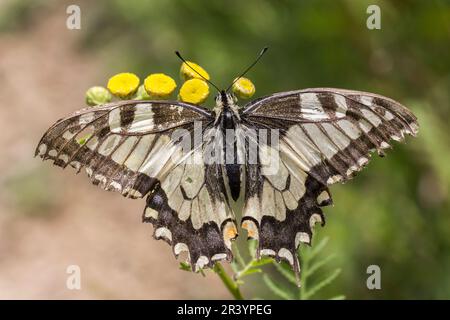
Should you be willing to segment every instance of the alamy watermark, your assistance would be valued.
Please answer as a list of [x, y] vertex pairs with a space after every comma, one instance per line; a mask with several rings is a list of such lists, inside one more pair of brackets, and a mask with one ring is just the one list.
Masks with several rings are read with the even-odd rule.
[[66, 280], [66, 285], [67, 289], [72, 290], [81, 290], [81, 268], [77, 265], [68, 265], [66, 269], [66, 273], [69, 275]]
[[377, 30], [381, 29], [381, 10], [379, 6], [377, 5], [369, 5], [367, 8], [366, 13], [369, 14], [369, 15], [366, 21], [366, 25], [369, 30], [372, 30], [377, 29]]
[[379, 266], [377, 265], [372, 265], [368, 266], [366, 271], [369, 276], [366, 281], [366, 285], [369, 290], [380, 290], [381, 288], [381, 270]]
[[81, 10], [79, 6], [77, 5], [72, 5], [74, 4], [70, 5], [66, 8], [66, 12], [68, 16], [66, 20], [66, 25], [67, 29], [72, 30], [80, 30], [81, 28]]

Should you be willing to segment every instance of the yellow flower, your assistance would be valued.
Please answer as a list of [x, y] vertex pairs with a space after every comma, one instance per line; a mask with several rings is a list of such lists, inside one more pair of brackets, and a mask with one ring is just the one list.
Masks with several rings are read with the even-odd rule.
[[180, 89], [179, 98], [184, 102], [195, 104], [200, 104], [204, 102], [207, 98], [209, 94], [209, 88], [208, 84], [204, 81], [199, 79], [190, 79], [185, 82]]
[[92, 106], [94, 106], [104, 104], [109, 102], [113, 99], [110, 93], [106, 88], [99, 86], [95, 86], [90, 88], [86, 91], [86, 101], [87, 105]]
[[243, 99], [247, 99], [253, 96], [255, 92], [255, 87], [254, 85], [249, 79], [241, 77], [233, 84], [232, 89], [235, 94], [239, 97]]
[[171, 95], [177, 86], [175, 80], [170, 77], [162, 73], [152, 74], [147, 77], [144, 81], [144, 85], [145, 89], [151, 98], [165, 98]]
[[210, 80], [210, 76], [209, 75], [202, 67], [197, 64], [193, 62], [188, 61], [186, 62], [190, 65], [189, 66], [185, 63], [183, 62], [180, 69], [180, 75], [183, 80], [186, 81], [190, 79], [201, 79], [203, 78], [189, 67], [191, 67], [201, 74], [205, 79]]
[[107, 86], [111, 93], [119, 98], [124, 99], [131, 97], [137, 91], [140, 81], [140, 80], [135, 74], [131, 73], [119, 73], [110, 78]]

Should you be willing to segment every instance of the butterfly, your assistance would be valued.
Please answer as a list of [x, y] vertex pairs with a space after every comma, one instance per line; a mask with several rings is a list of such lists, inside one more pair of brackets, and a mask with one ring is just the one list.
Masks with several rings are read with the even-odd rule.
[[[58, 121], [46, 131], [36, 148], [36, 155], [61, 167], [73, 166], [78, 172], [84, 167], [92, 183], [130, 198], [147, 198], [142, 220], [154, 226], [154, 238], [163, 240], [170, 244], [175, 256], [185, 252], [193, 270], [211, 267], [218, 261], [232, 259], [231, 243], [238, 236], [238, 225], [247, 231], [248, 237], [258, 240], [257, 257], [265, 255], [287, 261], [298, 275], [300, 267], [296, 252], [301, 243], [310, 244], [315, 223], [326, 224], [321, 207], [331, 205], [330, 185], [349, 180], [368, 163], [373, 150], [382, 156], [392, 140], [401, 142], [406, 135], [416, 136], [419, 127], [416, 117], [405, 107], [392, 99], [372, 93], [330, 88], [313, 88], [272, 94], [252, 101], [242, 107], [238, 106], [236, 97], [228, 90], [218, 90], [214, 109], [177, 101], [127, 100], [80, 110]], [[240, 220], [231, 204], [240, 198], [244, 200]]]

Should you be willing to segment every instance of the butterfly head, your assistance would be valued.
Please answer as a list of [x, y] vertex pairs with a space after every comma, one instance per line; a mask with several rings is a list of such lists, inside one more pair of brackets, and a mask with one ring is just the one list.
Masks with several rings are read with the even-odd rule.
[[237, 100], [237, 98], [233, 93], [229, 92], [224, 91], [226, 90], [221, 90], [216, 96], [215, 100], [216, 102], [216, 106], [224, 108], [225, 107], [232, 107], [236, 106]]
[[216, 104], [213, 110], [215, 114], [216, 118], [216, 123], [218, 122], [220, 118], [223, 113], [230, 112], [238, 119], [240, 119], [239, 112], [239, 108], [237, 104], [237, 100], [236, 96], [232, 93], [224, 91], [226, 90], [222, 90], [216, 95], [215, 100]]

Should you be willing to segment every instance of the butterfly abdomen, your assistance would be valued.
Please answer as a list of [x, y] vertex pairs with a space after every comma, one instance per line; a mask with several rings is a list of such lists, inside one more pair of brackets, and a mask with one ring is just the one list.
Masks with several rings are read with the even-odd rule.
[[240, 187], [241, 181], [240, 177], [241, 173], [241, 169], [237, 159], [237, 143], [235, 135], [236, 124], [234, 116], [231, 110], [227, 106], [226, 105], [222, 114], [222, 129], [225, 141], [224, 145], [224, 154], [226, 173], [229, 187], [232, 198], [236, 201], [238, 199], [240, 192]]

